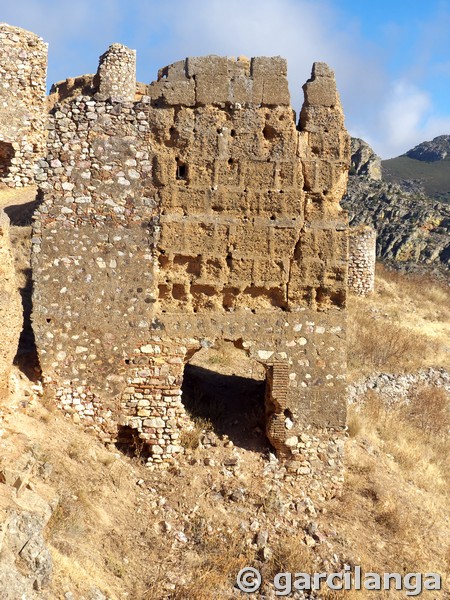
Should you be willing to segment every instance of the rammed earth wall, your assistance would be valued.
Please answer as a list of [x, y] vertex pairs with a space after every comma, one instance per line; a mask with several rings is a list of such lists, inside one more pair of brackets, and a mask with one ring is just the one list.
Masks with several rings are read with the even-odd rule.
[[[79, 96], [56, 105], [51, 115], [46, 159], [41, 161], [38, 177], [44, 200], [35, 216], [33, 242], [34, 328], [45, 380], [61, 406], [77, 420], [95, 428], [106, 440], [115, 441], [119, 426], [131, 427], [149, 449], [150, 462], [168, 462], [181, 452], [180, 432], [189, 422], [180, 398], [184, 364], [200, 348], [228, 339], [267, 367], [267, 435], [280, 456], [296, 460], [297, 470], [307, 478], [315, 471], [332, 487], [341, 480], [341, 450], [345, 419], [347, 250], [347, 219], [339, 204], [346, 185], [351, 150], [332, 71], [322, 63], [314, 64], [311, 79], [304, 85], [305, 99], [297, 128], [288, 92], [285, 61], [279, 57], [232, 60], [218, 57], [190, 58], [160, 70], [158, 80], [147, 87], [147, 95], [133, 103], [129, 77], [122, 88], [102, 93], [113, 79], [107, 68], [120, 54], [117, 44], [102, 59], [96, 79], [98, 92], [91, 96]], [[125, 48], [126, 72], [131, 73], [132, 54]]]

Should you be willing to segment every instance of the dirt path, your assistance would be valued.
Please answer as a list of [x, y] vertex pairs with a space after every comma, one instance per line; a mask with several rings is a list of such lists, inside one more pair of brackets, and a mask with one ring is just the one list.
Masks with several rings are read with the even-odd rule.
[[0, 187], [0, 209], [4, 209], [8, 215], [13, 226], [25, 226], [31, 224], [31, 217], [37, 204], [36, 198], [37, 190], [36, 186], [31, 186], [24, 188], [18, 188]]

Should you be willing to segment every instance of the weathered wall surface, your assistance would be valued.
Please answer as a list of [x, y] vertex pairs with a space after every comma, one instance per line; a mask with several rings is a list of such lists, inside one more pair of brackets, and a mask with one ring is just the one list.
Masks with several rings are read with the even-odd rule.
[[[311, 80], [305, 84], [305, 102], [297, 130], [288, 92], [285, 60], [278, 58], [230, 59], [207, 57], [190, 58], [163, 69], [140, 102], [115, 101], [101, 93], [75, 98], [54, 107], [47, 158], [41, 162], [38, 177], [44, 197], [34, 224], [33, 273], [35, 284], [33, 322], [44, 374], [65, 409], [83, 422], [101, 430], [106, 439], [114, 439], [118, 424], [131, 426], [148, 445], [152, 461], [164, 461], [179, 452], [179, 431], [186, 417], [180, 398], [184, 364], [199, 347], [230, 339], [266, 366], [268, 375], [267, 434], [281, 455], [297, 457], [306, 476], [309, 447], [324, 457], [339, 436], [345, 424], [345, 308], [347, 265], [347, 221], [338, 203], [345, 188], [351, 148], [332, 72], [323, 64], [315, 63]], [[103, 57], [97, 78], [105, 77]]]
[[17, 284], [11, 248], [9, 230], [10, 226], [8, 216], [0, 209], [0, 338], [1, 342], [0, 349], [0, 402], [5, 399], [8, 392], [10, 371], [17, 350], [20, 333], [22, 329], [22, 306]]
[[376, 231], [372, 228], [368, 226], [361, 226], [349, 229], [349, 254], [348, 277], [348, 288], [354, 293], [364, 296], [374, 291], [375, 279], [376, 253]]
[[19, 187], [34, 183], [34, 166], [37, 159], [45, 156], [46, 105], [47, 45], [36, 34], [26, 31], [0, 22], [0, 181], [11, 187]]

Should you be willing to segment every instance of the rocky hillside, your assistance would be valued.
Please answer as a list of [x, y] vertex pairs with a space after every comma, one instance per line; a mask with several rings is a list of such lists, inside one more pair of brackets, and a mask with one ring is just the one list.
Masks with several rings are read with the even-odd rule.
[[392, 183], [402, 183], [412, 180], [421, 187], [426, 195], [433, 199], [448, 203], [450, 202], [450, 135], [441, 135], [430, 141], [423, 142], [399, 157], [382, 162], [383, 179]]
[[442, 135], [435, 138], [431, 141], [427, 141], [423, 142], [407, 152], [406, 155], [410, 158], [428, 162], [432, 162], [436, 161], [445, 160], [450, 153], [450, 135]]
[[[379, 170], [380, 160], [365, 142], [353, 138], [352, 145], [352, 162], [347, 193], [342, 202], [343, 206], [349, 213], [351, 225], [368, 224], [375, 228], [378, 234], [377, 249], [378, 257], [406, 267], [417, 265], [431, 265], [439, 269], [450, 267], [450, 205], [427, 194], [419, 177], [397, 178], [397, 183], [388, 180], [390, 176], [385, 175], [385, 165], [393, 161], [383, 161], [382, 166], [382, 178], [379, 178]], [[431, 142], [427, 142], [409, 151], [416, 156], [432, 156], [437, 156], [439, 152], [445, 157], [445, 145], [441, 137], [450, 140], [450, 136], [441, 136], [440, 142], [430, 147]], [[447, 166], [449, 179], [448, 193], [450, 196], [450, 162], [435, 158], [434, 164], [444, 161]], [[402, 159], [421, 164], [423, 161], [405, 156], [394, 161]]]

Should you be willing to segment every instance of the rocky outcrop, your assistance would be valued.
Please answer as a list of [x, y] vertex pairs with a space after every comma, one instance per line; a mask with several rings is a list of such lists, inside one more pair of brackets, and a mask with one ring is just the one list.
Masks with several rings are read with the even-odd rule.
[[352, 139], [352, 174], [349, 178], [347, 192], [342, 201], [342, 206], [349, 212], [350, 226], [369, 225], [377, 231], [377, 258], [394, 262], [398, 266], [410, 268], [417, 264], [448, 268], [450, 264], [450, 206], [445, 203], [429, 198], [420, 186], [413, 181], [407, 181], [401, 184], [387, 182], [373, 177], [371, 173], [376, 175], [379, 163], [379, 159], [364, 141]]
[[426, 141], [419, 144], [412, 149], [405, 153], [410, 158], [422, 161], [432, 162], [446, 159], [450, 154], [450, 135], [442, 135], [435, 138], [431, 141]]
[[[52, 559], [46, 544], [43, 533], [52, 513], [51, 508], [47, 501], [31, 489], [29, 482], [33, 469], [33, 463], [29, 462], [24, 471], [20, 467], [14, 470], [0, 466], [0, 587], [2, 600], [16, 600], [20, 598], [31, 600], [46, 598], [45, 589], [50, 582], [52, 571]], [[26, 455], [22, 455], [19, 464], [28, 459]]]
[[426, 141], [418, 145], [401, 156], [382, 161], [383, 180], [392, 183], [398, 184], [403, 188], [413, 191], [412, 187], [430, 198], [450, 205], [450, 135], [443, 135], [435, 138], [431, 141]]
[[16, 279], [10, 241], [10, 225], [8, 216], [0, 209], [0, 338], [1, 342], [0, 349], [0, 404], [8, 392], [10, 370], [17, 350], [19, 338], [22, 327], [22, 307]]
[[363, 140], [359, 138], [351, 138], [351, 165], [350, 174], [364, 176], [373, 180], [381, 180], [382, 176], [381, 169], [381, 158], [375, 154], [371, 147]]
[[450, 264], [450, 206], [434, 201], [414, 192], [408, 192], [398, 185], [353, 176], [349, 178], [348, 190], [342, 202], [343, 207], [349, 212], [351, 226], [364, 224], [372, 226], [377, 232], [377, 256], [382, 259], [396, 261], [397, 264], [420, 263], [448, 268]]

